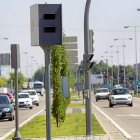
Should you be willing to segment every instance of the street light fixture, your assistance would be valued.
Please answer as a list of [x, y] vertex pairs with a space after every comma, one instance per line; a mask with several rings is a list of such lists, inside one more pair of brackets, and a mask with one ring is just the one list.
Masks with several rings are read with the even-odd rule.
[[[136, 63], [136, 81], [138, 81], [138, 70], [137, 57], [137, 43], [136, 38], [137, 40], [136, 35], [136, 28], [139, 27], [140, 27], [140, 26], [125, 26], [124, 28], [134, 27], [135, 29], [135, 49]], [[137, 96], [138, 94], [138, 84], [137, 86]]]
[[9, 40], [8, 39], [8, 38], [0, 38], [1, 39]]
[[[124, 40], [132, 40], [132, 38], [117, 38], [119, 39], [114, 39], [114, 41], [122, 40], [123, 42], [123, 46], [122, 44], [123, 48], [123, 59], [124, 71], [124, 87], [126, 87], [125, 82], [126, 82], [125, 79], [125, 65], [124, 52], [124, 47], [127, 47], [125, 46], [124, 45]], [[126, 27], [128, 27], [127, 25]]]

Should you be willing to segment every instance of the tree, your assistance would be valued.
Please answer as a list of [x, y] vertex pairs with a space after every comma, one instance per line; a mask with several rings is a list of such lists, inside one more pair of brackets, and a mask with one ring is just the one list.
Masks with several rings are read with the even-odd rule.
[[64, 113], [64, 108], [62, 100], [63, 102], [63, 100], [61, 88], [61, 73], [60, 75], [61, 67], [61, 46], [54, 46], [51, 51], [51, 56], [54, 56], [52, 57], [51, 57], [52, 69], [52, 73], [53, 89], [53, 97], [52, 110], [52, 114], [55, 119], [56, 119], [57, 127], [61, 126], [60, 125], [60, 122], [62, 122], [65, 114]]
[[[18, 73], [18, 89], [21, 89], [23, 84], [25, 81], [25, 80], [22, 74], [20, 73]], [[11, 79], [13, 82], [13, 87], [15, 87], [15, 81], [14, 83], [15, 79], [15, 74], [14, 73], [10, 73], [10, 77], [8, 81], [8, 84], [11, 84]]]
[[7, 84], [6, 78], [4, 76], [0, 76], [0, 87], [2, 87]]
[[37, 70], [34, 75], [34, 79], [38, 81], [42, 81], [43, 83], [43, 76], [45, 72], [45, 67], [41, 67], [43, 68]]

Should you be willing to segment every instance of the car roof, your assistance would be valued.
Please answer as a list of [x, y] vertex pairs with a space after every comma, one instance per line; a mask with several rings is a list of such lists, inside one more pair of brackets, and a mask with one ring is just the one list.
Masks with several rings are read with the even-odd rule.
[[4, 97], [8, 98], [8, 96], [3, 94], [0, 95], [1, 98], [1, 96]]
[[113, 90], [122, 89], [124, 89], [129, 90], [126, 88], [114, 88]]
[[20, 94], [30, 94], [28, 93], [17, 93]]
[[26, 91], [37, 91], [35, 90], [23, 90], [23, 92]]
[[104, 89], [109, 89], [107, 88], [97, 88], [97, 90]]

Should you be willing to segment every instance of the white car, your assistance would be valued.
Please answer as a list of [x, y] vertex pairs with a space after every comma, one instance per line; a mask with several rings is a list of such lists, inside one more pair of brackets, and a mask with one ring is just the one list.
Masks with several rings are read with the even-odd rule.
[[125, 88], [119, 88], [117, 89], [113, 89], [110, 96], [109, 103], [109, 107], [113, 107], [115, 105], [128, 105], [132, 107], [133, 105], [133, 99], [131, 95], [127, 89]]
[[39, 106], [39, 98], [37, 93], [36, 90], [24, 90], [23, 93], [29, 93], [32, 100], [33, 105]]
[[101, 89], [97, 89], [95, 96], [96, 100], [96, 103], [98, 100], [107, 99], [109, 100], [109, 94], [110, 94], [108, 89], [106, 88], [99, 88]]
[[29, 93], [18, 93], [18, 99], [19, 109], [21, 107], [28, 108], [32, 109], [33, 108], [32, 101], [31, 97], [30, 97]]
[[118, 84], [119, 85], [115, 85], [114, 88], [124, 88], [122, 86]]

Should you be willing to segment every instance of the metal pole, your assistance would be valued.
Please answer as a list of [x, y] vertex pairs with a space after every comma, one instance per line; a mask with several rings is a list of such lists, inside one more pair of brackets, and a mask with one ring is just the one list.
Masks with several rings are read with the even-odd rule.
[[108, 59], [106, 59], [107, 69], [107, 86], [109, 84], [108, 77]]
[[112, 62], [111, 61], [112, 64], [112, 90], [113, 88], [113, 52], [111, 52], [111, 56], [112, 60], [111, 58]]
[[[92, 118], [91, 114], [92, 116], [91, 111], [91, 88], [90, 84], [91, 86], [90, 81], [90, 70], [89, 72], [85, 71], [85, 89], [89, 89], [89, 98], [86, 99], [86, 135], [91, 135], [92, 133]], [[89, 54], [89, 11], [91, 0], [87, 0], [85, 9], [84, 20], [84, 52], [85, 54]]]
[[119, 83], [119, 46], [117, 47], [118, 55], [117, 53], [118, 57], [118, 85]]
[[19, 131], [19, 125], [18, 112], [18, 71], [16, 67], [15, 70], [15, 116], [16, 128], [14, 138], [13, 136], [12, 140], [21, 140], [22, 139]]
[[123, 41], [123, 59], [124, 71], [124, 89], [126, 87], [125, 82], [125, 64], [124, 51], [124, 38]]
[[45, 97], [46, 103], [46, 140], [51, 140], [51, 102], [50, 87], [50, 47], [47, 47], [46, 45], [44, 52], [45, 50], [45, 89], [46, 93]]
[[[138, 81], [138, 71], [137, 58], [137, 49], [136, 36], [136, 25], [135, 27], [135, 50], [136, 62], [136, 81]], [[137, 85], [137, 96], [138, 94], [138, 83]]]
[[27, 58], [27, 80], [28, 78], [28, 56]]

